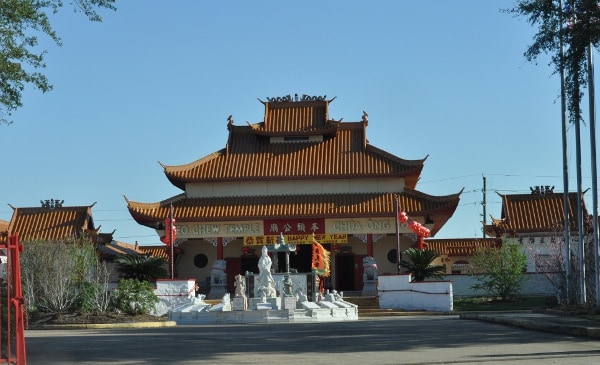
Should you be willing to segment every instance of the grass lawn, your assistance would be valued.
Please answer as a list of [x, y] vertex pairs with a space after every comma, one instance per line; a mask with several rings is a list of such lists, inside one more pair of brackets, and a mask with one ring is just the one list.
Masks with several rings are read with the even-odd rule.
[[518, 310], [531, 310], [552, 307], [552, 298], [540, 296], [528, 296], [526, 297], [520, 297], [516, 299], [507, 301], [494, 300], [494, 298], [486, 297], [470, 297], [454, 298], [453, 306], [455, 311], [461, 312], [464, 311], [495, 311]]

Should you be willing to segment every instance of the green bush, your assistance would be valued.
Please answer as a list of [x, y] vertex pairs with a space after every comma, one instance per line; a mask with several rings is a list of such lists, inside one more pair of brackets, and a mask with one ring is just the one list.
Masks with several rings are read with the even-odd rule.
[[498, 297], [502, 300], [507, 300], [512, 299], [518, 296], [525, 278], [527, 258], [526, 254], [522, 252], [519, 244], [503, 242], [502, 247], [482, 247], [477, 250], [472, 258], [473, 275], [479, 283], [471, 287], [476, 290], [482, 290], [492, 297]]
[[142, 281], [135, 279], [121, 279], [117, 287], [114, 292], [115, 303], [118, 310], [131, 315], [148, 314], [155, 306], [159, 302], [159, 298], [154, 293], [154, 289], [152, 284], [146, 281]]
[[[82, 313], [89, 313], [102, 312], [108, 310], [108, 305], [104, 306], [99, 305], [99, 301], [98, 298], [107, 297], [111, 294], [106, 292], [105, 285], [99, 283], [87, 282], [82, 282], [79, 288], [79, 295], [77, 300], [75, 304], [75, 310]], [[105, 301], [108, 303], [108, 300]]]

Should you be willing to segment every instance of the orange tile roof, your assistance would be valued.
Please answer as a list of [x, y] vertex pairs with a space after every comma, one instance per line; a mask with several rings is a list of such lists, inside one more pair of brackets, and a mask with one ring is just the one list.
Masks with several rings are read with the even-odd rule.
[[[28, 240], [54, 240], [81, 235], [83, 233], [97, 234], [98, 233], [94, 226], [91, 209], [93, 205], [89, 206], [65, 207], [46, 208], [40, 207], [17, 208], [13, 207], [13, 215], [7, 230], [12, 234], [18, 233], [20, 241], [24, 242]], [[6, 238], [0, 238], [1, 241]]]
[[334, 134], [340, 123], [328, 119], [328, 111], [329, 101], [323, 100], [317, 101], [283, 102], [269, 102], [263, 103], [265, 106], [265, 113], [264, 122], [251, 125], [253, 132], [260, 135], [273, 136], [302, 136], [320, 134]]
[[294, 217], [348, 218], [370, 216], [395, 216], [395, 199], [397, 195], [400, 208], [413, 217], [429, 217], [434, 223], [432, 234], [437, 232], [454, 212], [458, 204], [460, 193], [446, 196], [433, 196], [409, 189], [401, 193], [370, 193], [258, 196], [196, 198], [186, 198], [185, 193], [157, 203], [140, 203], [127, 200], [129, 212], [138, 223], [156, 229], [169, 214], [170, 204], [173, 204], [175, 219], [180, 222], [203, 221], [246, 220], [270, 218], [272, 219]]
[[117, 241], [113, 241], [111, 242], [97, 247], [98, 252], [103, 255], [106, 256], [133, 255], [131, 254], [143, 254], [138, 245]]
[[[145, 254], [155, 257], [164, 258], [162, 259], [168, 260], [169, 256], [168, 252], [167, 251], [166, 246], [139, 246], [139, 250]], [[178, 249], [175, 250], [178, 251]]]
[[[492, 216], [492, 223], [485, 226], [485, 230], [486, 234], [493, 237], [505, 234], [513, 235], [523, 233], [557, 232], [562, 230], [564, 220], [563, 193], [551, 193], [543, 195], [535, 194], [523, 194], [503, 195], [499, 194], [502, 198], [502, 214], [500, 219], [494, 219]], [[568, 193], [568, 205], [571, 230], [577, 230], [577, 193]], [[584, 217], [588, 214], [583, 203]]]
[[[307, 112], [326, 102], [314, 102], [276, 103], [287, 108], [276, 108], [268, 103], [266, 119], [274, 123], [265, 122], [259, 126], [241, 126], [227, 125], [230, 133], [226, 148], [213, 153], [189, 164], [174, 166], [163, 165], [165, 173], [171, 183], [183, 190], [186, 183], [230, 181], [298, 180], [321, 179], [352, 178], [405, 177], [405, 186], [415, 189], [426, 158], [418, 160], [405, 160], [370, 145], [366, 139], [366, 122], [337, 123], [325, 121], [323, 113]], [[303, 130], [311, 134], [320, 133], [335, 124], [335, 133], [331, 136], [326, 136], [322, 142], [285, 143], [270, 143], [270, 139], [256, 132], [261, 129], [265, 133], [290, 136], [295, 135], [295, 130]], [[322, 120], [322, 124], [314, 123], [315, 119]], [[307, 120], [303, 119], [307, 115], [314, 115]], [[281, 111], [281, 115], [275, 114], [273, 110]], [[311, 108], [310, 103], [317, 104]], [[285, 128], [291, 129], [284, 133]]]
[[445, 256], [471, 256], [478, 247], [496, 247], [502, 245], [502, 240], [495, 238], [458, 238], [454, 239], [426, 239], [423, 241], [427, 244], [427, 248], [436, 252], [437, 254]]

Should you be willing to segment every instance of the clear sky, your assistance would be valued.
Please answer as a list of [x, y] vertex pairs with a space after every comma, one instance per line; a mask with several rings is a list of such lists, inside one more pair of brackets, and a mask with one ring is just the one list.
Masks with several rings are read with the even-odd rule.
[[[42, 36], [39, 45], [48, 50], [46, 73], [55, 89], [45, 94], [28, 87], [24, 93], [24, 107], [13, 115], [14, 124], [0, 127], [0, 143], [4, 151], [2, 178], [0, 182], [0, 220], [10, 220], [14, 207], [37, 207], [44, 199], [61, 199], [68, 206], [94, 205], [95, 225], [101, 225], [101, 232], [115, 232], [114, 239], [130, 243], [159, 244], [155, 232], [132, 221], [124, 197], [138, 202], [156, 202], [183, 192], [170, 184], [158, 162], [168, 165], [186, 164], [225, 147], [227, 116], [232, 115], [237, 125], [261, 122], [264, 110], [260, 100], [294, 93], [338, 98], [329, 106], [331, 118], [359, 122], [363, 110], [369, 114], [368, 139], [371, 144], [404, 159], [427, 158], [417, 189], [430, 195], [449, 195], [464, 190], [456, 213], [435, 238], [481, 237], [483, 177], [487, 182], [487, 216], [501, 217], [501, 202], [498, 194], [527, 193], [532, 185], [555, 185], [555, 191], [563, 192], [559, 82], [544, 58], [536, 64], [527, 62], [523, 55], [535, 30], [524, 21], [499, 11], [514, 5], [513, 1], [486, 0], [424, 1], [384, 0], [379, 1], [335, 0], [273, 1], [121, 0], [117, 12], [103, 12], [104, 22], [93, 24], [67, 7], [51, 19], [64, 44], [59, 48]], [[588, 124], [582, 126], [583, 189], [591, 188]], [[574, 127], [569, 128], [570, 191], [576, 191]], [[588, 193], [585, 200], [591, 212], [592, 194]]]

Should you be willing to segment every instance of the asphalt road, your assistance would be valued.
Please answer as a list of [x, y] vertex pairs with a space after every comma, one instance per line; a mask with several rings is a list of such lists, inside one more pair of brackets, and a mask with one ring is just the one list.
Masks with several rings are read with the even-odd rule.
[[27, 363], [31, 365], [108, 364], [301, 364], [305, 365], [400, 364], [562, 364], [600, 364], [600, 340], [539, 332], [484, 322], [460, 319], [456, 316], [413, 316], [409, 317], [388, 317], [361, 319], [357, 321], [326, 323], [312, 323], [178, 326], [149, 329], [73, 330], [26, 330]]

